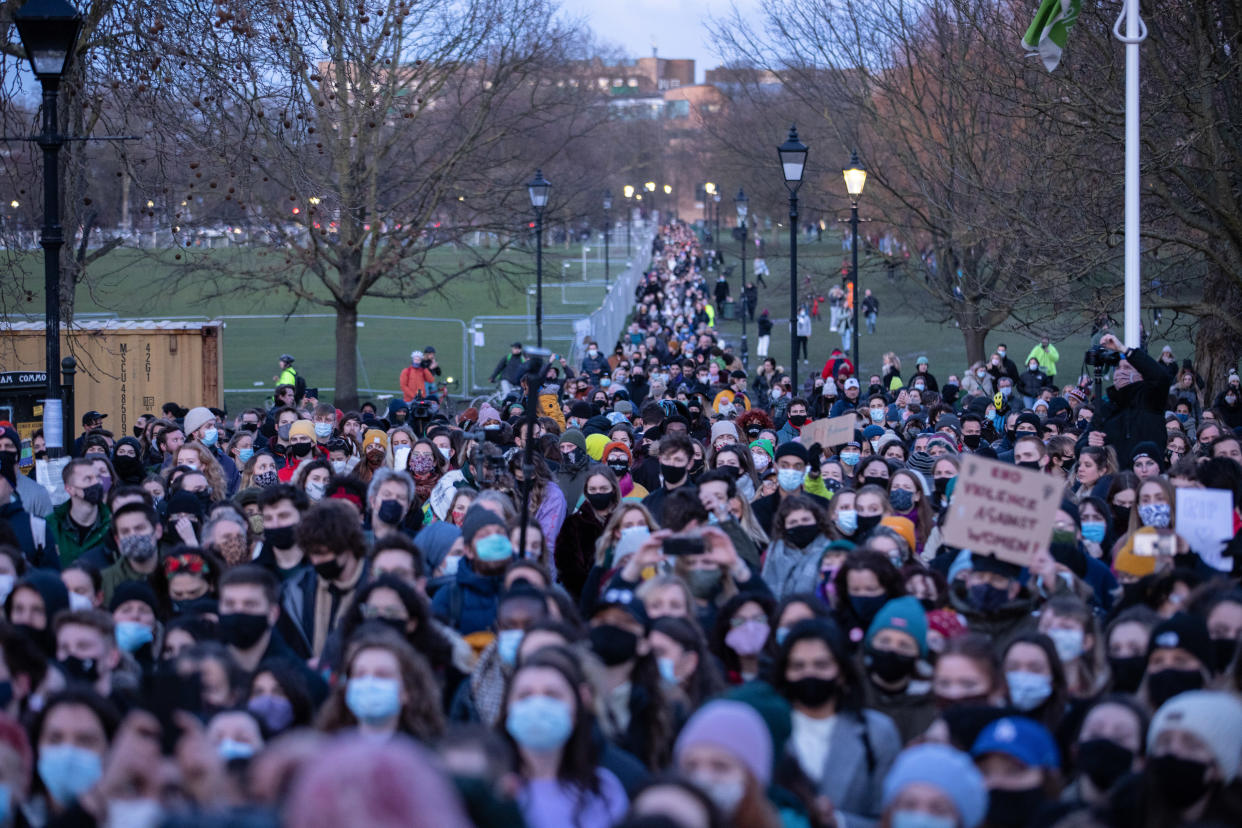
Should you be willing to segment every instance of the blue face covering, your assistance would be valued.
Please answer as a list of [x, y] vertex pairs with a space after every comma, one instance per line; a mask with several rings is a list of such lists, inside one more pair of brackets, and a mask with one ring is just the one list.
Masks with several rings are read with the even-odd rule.
[[1105, 523], [1100, 521], [1083, 521], [1081, 525], [1081, 530], [1084, 540], [1090, 541], [1097, 544], [1102, 543], [1105, 537], [1107, 527]]
[[201, 440], [204, 445], [208, 447], [212, 447], [217, 443], [219, 434], [217, 429], [211, 428], [204, 432]]
[[154, 640], [151, 628], [144, 624], [131, 621], [122, 621], [115, 624], [115, 635], [118, 647], [124, 652], [131, 653]]
[[521, 629], [507, 629], [499, 631], [497, 638], [497, 653], [504, 664], [512, 666], [516, 663], [520, 646], [526, 632]]
[[508, 536], [502, 533], [497, 533], [485, 537], [476, 541], [475, 546], [476, 555], [480, 561], [491, 562], [507, 560], [513, 556], [513, 548]]
[[400, 711], [400, 688], [398, 680], [378, 677], [359, 677], [349, 679], [346, 690], [346, 706], [357, 719], [365, 723], [382, 722], [396, 716]]
[[238, 455], [240, 461], [243, 465], [248, 462], [254, 455], [254, 448], [244, 448], [239, 450]]
[[573, 713], [565, 702], [546, 696], [535, 695], [511, 702], [506, 719], [506, 730], [520, 746], [535, 752], [549, 752], [560, 748], [569, 738], [573, 730]]
[[59, 744], [41, 748], [37, 767], [39, 775], [52, 798], [62, 805], [68, 805], [92, 787], [102, 775], [101, 757], [94, 752], [69, 744]]

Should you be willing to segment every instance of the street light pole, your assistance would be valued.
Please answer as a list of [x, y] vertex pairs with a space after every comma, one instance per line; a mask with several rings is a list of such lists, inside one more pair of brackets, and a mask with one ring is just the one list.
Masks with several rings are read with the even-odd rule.
[[[742, 359], [744, 368], [747, 372], [749, 368], [748, 351], [748, 341], [746, 323], [746, 304], [745, 295], [746, 273], [746, 243], [747, 231], [748, 199], [741, 187], [735, 199], [735, 204], [738, 221], [741, 232], [741, 248], [740, 253], [741, 279], [743, 302], [743, 318]], [[719, 209], [717, 205], [717, 225], [719, 222]]]
[[44, 405], [44, 434], [49, 458], [60, 458], [69, 430], [64, 421], [60, 376], [60, 255], [64, 240], [60, 218], [58, 160], [65, 139], [58, 130], [57, 103], [60, 82], [72, 59], [82, 22], [81, 14], [65, 0], [31, 0], [14, 14], [14, 21], [34, 74], [42, 86], [42, 129], [36, 141], [43, 150], [44, 170], [44, 220], [41, 243], [44, 248], [47, 398]]
[[867, 173], [860, 161], [856, 149], [852, 153], [849, 166], [842, 171], [851, 201], [852, 266], [851, 275], [854, 296], [853, 321], [853, 357], [855, 376], [861, 375], [860, 348], [859, 307], [861, 303], [858, 256], [858, 228], [859, 222], [858, 203], [865, 184]]
[[790, 374], [795, 395], [799, 393], [797, 358], [798, 345], [797, 330], [797, 299], [798, 293], [797, 270], [797, 250], [798, 212], [797, 193], [801, 184], [808, 150], [807, 146], [801, 143], [798, 138], [795, 125], [791, 125], [787, 139], [778, 149], [778, 156], [782, 165], [785, 183], [789, 192], [790, 250], [790, 313], [791, 357]]
[[715, 246], [718, 262], [723, 263], [723, 255], [721, 254], [723, 242], [720, 236], [720, 209], [721, 195], [718, 189], [713, 195], [713, 199], [715, 207], [715, 228], [714, 237], [716, 241]]
[[611, 221], [612, 195], [610, 188], [604, 191], [603, 204], [605, 215], [604, 248], [605, 247], [604, 259], [605, 267], [605, 286], [607, 291], [610, 274], [610, 263], [609, 252]]
[[536, 299], [536, 324], [537, 346], [542, 349], [543, 298], [542, 293], [542, 252], [543, 216], [546, 205], [551, 184], [543, 177], [541, 169], [537, 169], [534, 179], [527, 185], [530, 201], [536, 217], [536, 235], [537, 243], [536, 266], [537, 276]]

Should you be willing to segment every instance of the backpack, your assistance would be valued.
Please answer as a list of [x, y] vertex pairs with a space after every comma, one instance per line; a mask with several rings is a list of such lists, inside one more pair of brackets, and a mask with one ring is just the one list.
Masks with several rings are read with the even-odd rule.
[[295, 400], [302, 400], [304, 397], [308, 386], [306, 381], [300, 373], [295, 371], [295, 381], [294, 386], [295, 396]]

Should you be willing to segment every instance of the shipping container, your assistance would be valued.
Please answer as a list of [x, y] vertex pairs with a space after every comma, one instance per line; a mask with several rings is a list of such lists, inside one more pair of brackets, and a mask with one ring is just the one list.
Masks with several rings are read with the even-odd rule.
[[[119, 438], [130, 433], [135, 419], [144, 413], [160, 416], [163, 403], [171, 401], [188, 408], [199, 405], [223, 406], [223, 372], [222, 323], [218, 321], [143, 321], [89, 320], [62, 327], [61, 356], [73, 356], [77, 363], [72, 427], [79, 428], [81, 414], [93, 409], [108, 415], [104, 426]], [[0, 372], [45, 371], [45, 326], [42, 322], [0, 323]], [[66, 440], [71, 442], [75, 433], [66, 433]], [[42, 409], [21, 406], [25, 412]]]

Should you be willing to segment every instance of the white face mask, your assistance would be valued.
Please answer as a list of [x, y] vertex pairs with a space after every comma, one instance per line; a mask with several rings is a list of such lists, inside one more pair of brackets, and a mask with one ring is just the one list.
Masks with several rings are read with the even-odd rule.
[[448, 555], [444, 560], [444, 575], [455, 575], [457, 571], [463, 556], [461, 555]]
[[403, 471], [406, 467], [409, 455], [412, 450], [410, 446], [400, 446], [394, 450], [394, 468]]
[[447, 461], [451, 459], [451, 449], [437, 446], [438, 451], [439, 451], [443, 458]]
[[770, 456], [765, 452], [752, 452], [752, 458], [756, 469], [762, 471], [767, 468], [771, 461]]

